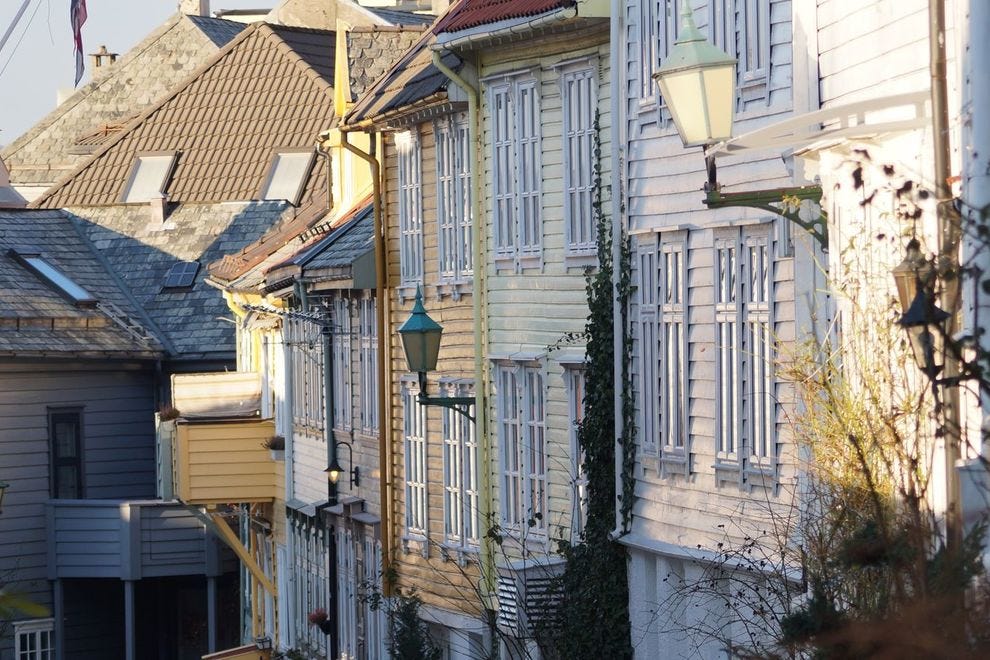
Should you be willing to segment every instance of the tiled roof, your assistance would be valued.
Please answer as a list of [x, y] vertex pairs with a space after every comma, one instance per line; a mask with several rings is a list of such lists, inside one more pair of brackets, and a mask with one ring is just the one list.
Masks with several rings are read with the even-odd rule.
[[351, 100], [355, 100], [393, 65], [422, 35], [422, 29], [369, 27], [362, 28], [357, 27], [347, 33], [347, 51], [349, 64]]
[[79, 137], [93, 132], [103, 125], [118, 123], [144, 110], [183, 80], [246, 26], [217, 19], [198, 19], [176, 14], [137, 45], [114, 65], [101, 68], [101, 73], [77, 91], [24, 134], [4, 149], [3, 156], [10, 166], [14, 183], [33, 185], [51, 185], [86, 159], [86, 155], [69, 153]]
[[[296, 210], [283, 202], [246, 202], [221, 204], [181, 204], [174, 209], [163, 226], [150, 220], [147, 206], [126, 205], [69, 209], [81, 231], [92, 243], [119, 276], [127, 288], [168, 341], [172, 357], [231, 359], [234, 353], [234, 326], [217, 318], [227, 316], [229, 311], [220, 293], [206, 283], [206, 265], [255, 241], [279, 220]], [[191, 290], [162, 291], [167, 272], [177, 261], [196, 261], [202, 264]]]
[[434, 30], [437, 34], [444, 32], [456, 32], [505, 20], [537, 16], [556, 9], [570, 7], [575, 4], [575, 0], [462, 0], [437, 21]]
[[[186, 81], [130, 123], [125, 130], [34, 203], [47, 208], [114, 205], [120, 201], [136, 156], [141, 153], [171, 151], [180, 153], [167, 190], [170, 202], [195, 203], [251, 200], [257, 198], [276, 148], [312, 148], [317, 133], [331, 122], [333, 108], [332, 79], [335, 36], [330, 32], [253, 23]], [[310, 177], [310, 190], [326, 185], [322, 179]]]
[[418, 13], [394, 10], [386, 7], [366, 7], [366, 9], [380, 18], [392, 25], [397, 26], [429, 26], [437, 17], [431, 14]]
[[[162, 347], [154, 336], [155, 329], [97, 252], [78, 232], [70, 218], [62, 211], [0, 211], [0, 355], [36, 356], [153, 357], [160, 353]], [[82, 308], [70, 302], [53, 288], [8, 254], [11, 249], [41, 251], [44, 259], [97, 299], [98, 307]]]
[[[345, 124], [356, 125], [431, 97], [445, 91], [449, 81], [432, 63], [432, 53], [429, 48], [436, 38], [428, 33], [421, 38], [392, 68], [388, 73], [377, 81], [357, 102], [345, 117]], [[458, 70], [461, 65], [460, 59], [452, 53], [445, 51], [442, 61], [453, 70]]]

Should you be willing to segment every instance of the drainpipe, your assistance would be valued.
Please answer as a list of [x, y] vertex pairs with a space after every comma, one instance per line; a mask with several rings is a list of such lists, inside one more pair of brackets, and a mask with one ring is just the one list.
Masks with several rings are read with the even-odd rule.
[[625, 114], [623, 105], [624, 95], [619, 92], [625, 88], [622, 73], [624, 68], [616, 59], [624, 62], [624, 58], [615, 56], [620, 49], [612, 48], [612, 44], [622, 44], [624, 7], [620, 0], [611, 0], [610, 35], [610, 115], [611, 127], [610, 156], [613, 164], [610, 169], [612, 248], [613, 271], [612, 276], [613, 305], [614, 397], [613, 401], [615, 421], [614, 431], [616, 440], [614, 447], [615, 481], [615, 525], [611, 537], [616, 539], [628, 532], [622, 518], [623, 469], [624, 459], [622, 439], [626, 430], [624, 426], [622, 397], [624, 385], [623, 336], [627, 329], [622, 325], [625, 301], [619, 300], [617, 293], [620, 275], [620, 266], [623, 232], [624, 164], [622, 157], [625, 140]]
[[[493, 512], [491, 497], [492, 488], [490, 475], [491, 455], [487, 424], [488, 385], [485, 356], [488, 336], [486, 319], [483, 312], [486, 306], [486, 272], [483, 213], [483, 189], [482, 182], [484, 169], [479, 90], [442, 62], [442, 51], [434, 49], [432, 53], [432, 64], [468, 96], [469, 130], [469, 141], [473, 146], [476, 161], [472, 178], [473, 285], [472, 292], [472, 306], [474, 329], [474, 375], [476, 399], [475, 412], [475, 433], [480, 442], [479, 464], [482, 468], [479, 477], [483, 496], [480, 501], [479, 514], [482, 524], [490, 523]], [[486, 536], [481, 539], [482, 594], [487, 610], [497, 609], [494, 602], [495, 588], [495, 569], [493, 541]]]
[[[337, 460], [336, 444], [334, 433], [335, 420], [334, 415], [334, 405], [333, 358], [331, 328], [332, 316], [328, 316], [321, 322], [321, 337], [323, 353], [324, 414], [325, 436], [327, 447], [327, 465], [333, 465]], [[328, 480], [328, 498], [332, 504], [337, 504], [337, 486]]]
[[[383, 225], [383, 209], [381, 185], [381, 168], [375, 154], [378, 139], [376, 134], [371, 134], [371, 153], [366, 152], [349, 142], [347, 132], [341, 130], [341, 146], [368, 163], [371, 170], [373, 189], [373, 216], [375, 243], [376, 295], [377, 312], [376, 317], [378, 340], [378, 371], [379, 395], [378, 406], [381, 521], [382, 563], [383, 576], [390, 573], [393, 545], [393, 524], [394, 501], [392, 489], [392, 467], [393, 461], [390, 432], [391, 383], [388, 379], [388, 357], [389, 353], [388, 312], [386, 293], [387, 258]], [[383, 596], [391, 596], [391, 582], [383, 580], [382, 586]]]
[[323, 141], [317, 141], [315, 148], [317, 153], [325, 159], [327, 171], [327, 188], [326, 192], [327, 196], [327, 211], [329, 212], [333, 207], [333, 178], [331, 154], [329, 150], [323, 148]]

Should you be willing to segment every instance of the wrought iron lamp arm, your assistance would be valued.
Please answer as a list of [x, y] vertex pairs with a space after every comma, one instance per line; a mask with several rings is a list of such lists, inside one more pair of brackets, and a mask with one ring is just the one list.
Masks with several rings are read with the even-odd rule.
[[419, 393], [416, 400], [422, 405], [427, 406], [436, 406], [450, 409], [465, 417], [473, 423], [476, 423], [476, 417], [470, 413], [470, 409], [476, 405], [476, 397], [472, 396], [464, 397], [450, 397], [426, 396], [426, 376], [425, 372], [418, 372], [419, 386]]

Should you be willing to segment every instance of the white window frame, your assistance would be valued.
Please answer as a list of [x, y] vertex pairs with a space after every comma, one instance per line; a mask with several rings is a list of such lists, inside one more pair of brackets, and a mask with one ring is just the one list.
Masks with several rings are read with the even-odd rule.
[[548, 490], [546, 412], [546, 374], [542, 364], [530, 362], [503, 362], [496, 365], [496, 421], [498, 428], [500, 467], [501, 523], [506, 532], [524, 542], [528, 539], [545, 541], [548, 527]]
[[[464, 553], [477, 553], [480, 541], [479, 512], [480, 502], [478, 448], [475, 424], [461, 413], [449, 408], [442, 408], [443, 477], [444, 499], [444, 543], [448, 548], [456, 550], [460, 561], [465, 561]], [[441, 381], [440, 390], [442, 397], [473, 397], [473, 381], [466, 380]], [[470, 406], [468, 413], [474, 415], [474, 406]]]
[[654, 456], [658, 454], [659, 418], [658, 327], [657, 311], [658, 241], [652, 234], [638, 245], [638, 265], [639, 282], [637, 287], [638, 323], [636, 328], [638, 355], [636, 384], [639, 407], [640, 450], [645, 454]]
[[540, 93], [540, 78], [532, 71], [523, 71], [489, 80], [488, 95], [492, 148], [493, 202], [492, 214], [495, 262], [497, 268], [514, 268], [517, 272], [525, 268], [536, 268], [542, 266], [542, 135]]
[[330, 611], [330, 596], [327, 589], [329, 577], [328, 570], [330, 558], [329, 549], [329, 540], [330, 530], [320, 525], [316, 519], [295, 511], [288, 519], [289, 532], [292, 536], [293, 603], [298, 614], [292, 621], [292, 636], [296, 643], [308, 643], [318, 650], [325, 651], [327, 637], [317, 628], [306, 623], [307, 614], [319, 607]]
[[595, 154], [597, 146], [597, 138], [595, 127], [599, 88], [597, 58], [591, 58], [572, 64], [562, 69], [560, 83], [563, 124], [562, 148], [564, 181], [565, 241], [565, 257], [595, 257], [597, 252], [597, 225], [593, 207], [595, 191]]
[[[14, 660], [55, 660], [55, 642], [54, 619], [46, 618], [15, 622], [13, 626], [14, 648]], [[29, 637], [34, 639], [34, 649], [24, 643]], [[47, 648], [43, 648], [43, 643], [46, 638], [48, 642]]]
[[662, 122], [670, 118], [653, 77], [677, 40], [679, 30], [679, 12], [682, 2], [690, 0], [645, 0], [639, 3], [639, 13], [638, 17], [640, 45], [639, 51], [638, 92], [641, 113], [651, 113], [656, 110]]
[[714, 255], [714, 295], [716, 330], [716, 476], [719, 483], [737, 483], [740, 487], [775, 486], [779, 452], [776, 437], [776, 382], [774, 373], [773, 302], [774, 265], [771, 241], [771, 223], [716, 232]]
[[345, 527], [338, 527], [336, 532], [337, 594], [338, 652], [342, 658], [356, 658], [361, 642], [358, 627], [358, 592], [357, 556], [353, 531]]
[[322, 434], [325, 423], [323, 365], [323, 351], [319, 325], [311, 320], [290, 315], [285, 320], [285, 339], [290, 349], [292, 413], [294, 425], [308, 430], [313, 433]]
[[[404, 540], [426, 540], [429, 534], [428, 505], [428, 471], [427, 422], [426, 407], [418, 402], [419, 384], [411, 377], [401, 380], [401, 394], [403, 405], [403, 421], [405, 492], [404, 510], [405, 534]], [[422, 551], [427, 552], [427, 544], [423, 542]]]
[[378, 335], [376, 298], [373, 292], [366, 292], [358, 299], [359, 331], [360, 390], [361, 394], [361, 428], [365, 434], [376, 434], [379, 428], [378, 385]]
[[571, 540], [573, 544], [580, 541], [585, 527], [587, 514], [587, 496], [588, 480], [583, 468], [585, 453], [580, 443], [579, 432], [585, 413], [586, 373], [584, 363], [564, 365], [564, 376], [568, 405], [568, 416], [571, 458], [571, 497], [572, 501], [571, 518]]
[[657, 284], [658, 364], [659, 443], [662, 474], [687, 474], [691, 472], [688, 420], [688, 376], [689, 366], [687, 340], [687, 254], [686, 237], [683, 231], [659, 236]]
[[463, 112], [437, 119], [434, 125], [436, 140], [436, 154], [439, 282], [455, 284], [469, 284], [473, 273], [471, 179], [471, 165], [468, 114]]
[[343, 294], [335, 294], [332, 299], [332, 311], [333, 387], [334, 429], [346, 431], [351, 430], [353, 423], [352, 326], [350, 298]]
[[[175, 170], [178, 152], [153, 152], [138, 154], [131, 169], [120, 200], [123, 204], [138, 203], [147, 203], [156, 197], [164, 194]], [[154, 177], [151, 172], [156, 165], [164, 165]]]
[[423, 282], [424, 261], [423, 256], [423, 214], [421, 172], [421, 146], [418, 133], [414, 130], [396, 133], [394, 138], [397, 154], [398, 171], [400, 268], [400, 286], [411, 287]]
[[709, 40], [737, 59], [737, 103], [741, 106], [749, 102], [762, 100], [769, 104], [770, 98], [771, 44], [771, 0], [708, 0], [709, 28]]
[[386, 638], [387, 624], [385, 608], [376, 606], [375, 600], [371, 596], [375, 593], [380, 594], [382, 590], [382, 583], [381, 542], [369, 536], [364, 537], [362, 597], [364, 625], [363, 629], [367, 660], [383, 660], [387, 659]]
[[272, 156], [271, 163], [267, 172], [259, 193], [259, 200], [284, 200], [297, 207], [313, 166], [316, 155], [314, 149], [283, 149], [275, 152]]

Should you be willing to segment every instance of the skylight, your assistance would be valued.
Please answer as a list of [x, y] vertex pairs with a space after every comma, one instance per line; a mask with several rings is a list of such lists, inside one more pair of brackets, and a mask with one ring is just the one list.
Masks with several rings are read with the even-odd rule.
[[146, 202], [163, 193], [175, 164], [176, 153], [137, 156], [122, 197], [123, 203]]
[[22, 253], [12, 249], [9, 253], [32, 271], [50, 286], [79, 306], [88, 306], [95, 305], [97, 299], [85, 289], [55, 267], [38, 253]]
[[276, 152], [261, 192], [261, 199], [268, 200], [286, 200], [293, 205], [297, 205], [303, 190], [306, 179], [311, 169], [315, 155], [313, 151]]
[[200, 266], [199, 262], [193, 261], [181, 261], [174, 264], [167, 273], [163, 285], [163, 290], [188, 288], [193, 285]]

